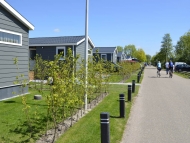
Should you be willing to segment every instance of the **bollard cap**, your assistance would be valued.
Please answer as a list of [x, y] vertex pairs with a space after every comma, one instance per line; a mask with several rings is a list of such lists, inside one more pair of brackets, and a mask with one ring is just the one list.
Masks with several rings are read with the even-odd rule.
[[125, 100], [125, 94], [119, 94], [119, 98], [120, 102], [121, 100]]
[[132, 85], [128, 85], [128, 87], [132, 87]]
[[100, 114], [100, 118], [103, 119], [109, 119], [109, 113], [107, 112], [101, 112]]
[[119, 94], [119, 97], [124, 97], [126, 96], [122, 93], [123, 94]]

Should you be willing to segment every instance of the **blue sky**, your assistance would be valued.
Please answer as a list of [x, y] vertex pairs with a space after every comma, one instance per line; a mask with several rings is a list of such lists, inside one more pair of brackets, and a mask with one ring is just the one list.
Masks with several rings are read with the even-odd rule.
[[[133, 44], [138, 48], [142, 48], [146, 54], [155, 55], [160, 49], [162, 39], [165, 34], [169, 32], [174, 46], [180, 37], [190, 30], [190, 17], [189, 19], [190, 11], [190, 0], [89, 0], [89, 35], [95, 46], [123, 46]], [[30, 31], [29, 37], [43, 37], [66, 36], [72, 36], [85, 35], [85, 8], [86, 0], [6, 0], [9, 4], [26, 18], [30, 22], [35, 26], [34, 31]]]

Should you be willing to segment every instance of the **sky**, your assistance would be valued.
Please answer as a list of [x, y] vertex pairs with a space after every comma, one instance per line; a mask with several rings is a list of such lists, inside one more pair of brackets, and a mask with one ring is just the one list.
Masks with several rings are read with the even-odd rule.
[[[171, 37], [173, 46], [175, 46], [180, 37], [190, 30], [190, 0], [89, 0], [89, 7], [88, 34], [92, 41], [96, 47], [102, 47], [125, 46], [131, 44], [135, 45], [137, 49], [142, 48], [146, 54], [153, 56], [160, 50], [162, 41], [165, 34], [169, 33]], [[37, 37], [45, 37], [68, 36], [78, 36], [85, 35], [85, 16], [86, 0], [4, 0], [6, 1], [32, 24], [36, 28], [28, 33], [30, 38]]]

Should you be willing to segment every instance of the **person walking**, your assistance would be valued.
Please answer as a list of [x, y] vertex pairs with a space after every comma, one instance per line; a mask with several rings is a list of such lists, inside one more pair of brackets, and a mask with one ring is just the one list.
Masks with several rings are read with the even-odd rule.
[[165, 64], [166, 70], [166, 74], [168, 74], [169, 67], [169, 63], [168, 60]]

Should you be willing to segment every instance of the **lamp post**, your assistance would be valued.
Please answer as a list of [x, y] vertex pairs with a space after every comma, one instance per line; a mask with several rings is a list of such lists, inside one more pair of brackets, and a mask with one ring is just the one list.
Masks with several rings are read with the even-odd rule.
[[167, 46], [169, 45], [166, 45], [166, 63], [167, 61]]
[[86, 7], [85, 16], [86, 14], [85, 21], [85, 96], [84, 94], [85, 100], [84, 98], [85, 102], [85, 113], [87, 110], [87, 81], [88, 77], [87, 79], [88, 75], [88, 10], [89, 0], [86, 0]]

